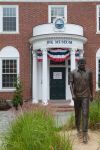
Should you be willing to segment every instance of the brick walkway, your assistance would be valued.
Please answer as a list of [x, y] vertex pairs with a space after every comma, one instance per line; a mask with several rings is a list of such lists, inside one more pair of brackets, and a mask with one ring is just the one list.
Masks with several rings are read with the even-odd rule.
[[7, 130], [7, 128], [12, 120], [13, 120], [15, 115], [14, 114], [11, 110], [7, 110], [9, 111], [0, 111], [0, 134], [5, 131]]

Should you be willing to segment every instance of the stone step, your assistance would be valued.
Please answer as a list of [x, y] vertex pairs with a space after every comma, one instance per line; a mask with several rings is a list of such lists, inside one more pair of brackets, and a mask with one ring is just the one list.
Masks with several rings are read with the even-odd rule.
[[59, 112], [67, 112], [74, 111], [74, 108], [53, 108], [54, 111]]
[[70, 101], [61, 100], [59, 101], [55, 100], [57, 101], [50, 101], [49, 104], [48, 104], [51, 109], [57, 112], [63, 112], [74, 111], [74, 106], [72, 106], [70, 105]]

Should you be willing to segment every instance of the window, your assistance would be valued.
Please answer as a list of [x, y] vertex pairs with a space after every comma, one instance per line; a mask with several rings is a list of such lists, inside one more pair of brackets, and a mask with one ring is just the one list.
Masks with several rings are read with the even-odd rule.
[[100, 58], [98, 61], [98, 87], [100, 90]]
[[100, 49], [98, 49], [96, 55], [96, 89], [97, 91], [100, 90]]
[[100, 5], [97, 5], [97, 17], [96, 15], [97, 19], [97, 33], [100, 32]]
[[1, 5], [0, 7], [1, 15], [0, 16], [1, 16], [0, 20], [1, 22], [0, 27], [1, 25], [1, 32], [6, 33], [13, 33], [14, 31], [14, 33], [18, 32], [18, 6], [12, 5], [3, 5], [5, 6]]
[[48, 21], [49, 23], [53, 23], [55, 19], [61, 17], [59, 18], [63, 18], [66, 23], [67, 21], [67, 6], [63, 5], [50, 5], [49, 8], [48, 14], [49, 18], [48, 16]]
[[2, 88], [11, 88], [15, 87], [15, 85], [17, 78], [17, 60], [15, 59], [16, 60], [12, 59], [14, 60], [10, 59], [12, 60], [8, 59], [4, 59], [6, 60], [2, 60]]
[[19, 76], [19, 53], [17, 49], [11, 46], [6, 46], [8, 47], [4, 47], [0, 52], [0, 69], [1, 67], [0, 72], [0, 91], [13, 91], [15, 89], [15, 85], [16, 81]]

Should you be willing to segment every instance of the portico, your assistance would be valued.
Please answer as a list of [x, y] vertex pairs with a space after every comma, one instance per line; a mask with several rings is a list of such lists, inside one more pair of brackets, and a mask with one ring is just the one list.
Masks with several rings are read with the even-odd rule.
[[[42, 24], [44, 25], [39, 25], [34, 28], [33, 29], [33, 37], [29, 40], [33, 48], [32, 52], [33, 56], [33, 71], [32, 78], [33, 76], [32, 85], [32, 102], [34, 103], [38, 103], [40, 99], [44, 105], [48, 104], [48, 100], [53, 99], [60, 99], [71, 100], [71, 96], [70, 89], [68, 81], [68, 75], [70, 71], [76, 68], [77, 60], [77, 51], [78, 53], [78, 58], [83, 57], [84, 51], [84, 44], [85, 44], [87, 40], [83, 35], [83, 27], [73, 24], [65, 24], [63, 28], [59, 29], [56, 28], [54, 24]], [[38, 50], [40, 50], [39, 56], [38, 54]]]

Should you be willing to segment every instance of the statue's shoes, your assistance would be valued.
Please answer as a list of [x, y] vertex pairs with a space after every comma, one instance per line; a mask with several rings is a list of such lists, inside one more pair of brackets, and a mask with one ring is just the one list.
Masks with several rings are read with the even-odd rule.
[[77, 137], [81, 138], [82, 136], [82, 131], [77, 131]]
[[88, 139], [87, 135], [83, 135], [83, 143], [86, 144], [88, 143]]

